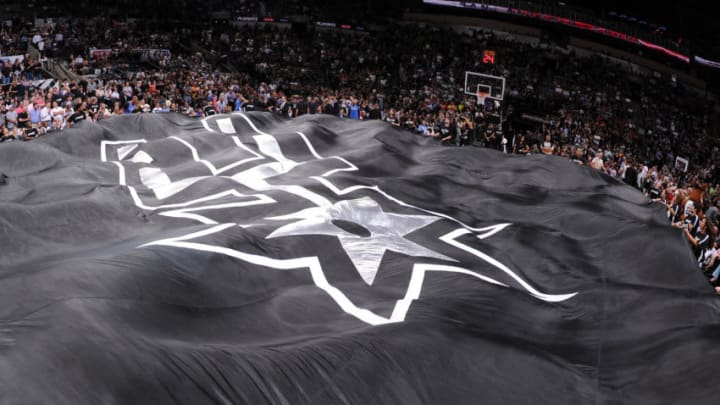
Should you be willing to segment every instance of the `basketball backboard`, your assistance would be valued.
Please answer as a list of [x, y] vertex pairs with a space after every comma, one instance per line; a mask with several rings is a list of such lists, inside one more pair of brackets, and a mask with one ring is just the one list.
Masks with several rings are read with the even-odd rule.
[[500, 76], [495, 76], [476, 72], [466, 71], [465, 76], [464, 92], [465, 94], [477, 97], [479, 93], [487, 94], [486, 97], [492, 99], [500, 101], [504, 100], [505, 86], [505, 78]]

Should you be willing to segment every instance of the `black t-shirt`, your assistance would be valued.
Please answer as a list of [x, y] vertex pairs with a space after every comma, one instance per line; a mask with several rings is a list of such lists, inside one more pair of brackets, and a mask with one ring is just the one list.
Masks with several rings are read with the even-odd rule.
[[[675, 212], [675, 215], [671, 218], [671, 222], [675, 223], [677, 222], [681, 222], [683, 213], [679, 203], [674, 203], [671, 205], [671, 209]], [[636, 185], [632, 185], [635, 186], [636, 188]]]
[[529, 150], [528, 146], [525, 140], [526, 139], [523, 139], [519, 141], [517, 145], [517, 153], [527, 153], [526, 150], [527, 149]]
[[485, 141], [489, 144], [493, 144], [497, 143], [497, 134], [495, 129], [493, 128], [487, 128], [485, 131], [484, 135]]
[[461, 128], [457, 126], [457, 133], [459, 137], [460, 145], [469, 145], [470, 143], [470, 132], [469, 128], [465, 127]]
[[242, 105], [246, 112], [247, 111], [260, 111], [265, 109], [266, 107], [265, 103], [260, 99], [260, 98], [256, 97], [251, 100], [249, 100], [246, 104]]
[[25, 136], [29, 138], [34, 138], [38, 136], [39, 132], [36, 128], [28, 128], [25, 132]]
[[332, 106], [329, 104], [324, 104], [321, 106], [321, 110], [323, 114], [328, 114], [328, 115], [332, 114]]
[[28, 113], [25, 111], [17, 113], [17, 127], [20, 128], [27, 128], [29, 125], [29, 120], [28, 122], [29, 117]]
[[699, 226], [698, 228], [699, 223], [699, 219], [697, 215], [688, 215], [685, 219], [685, 224], [686, 224], [693, 227], [691, 233], [693, 235], [697, 235], [699, 232]]
[[282, 111], [281, 109], [283, 115], [291, 118], [297, 116], [298, 114], [298, 104], [296, 103], [285, 103], [282, 108]]
[[385, 119], [385, 121], [393, 125], [398, 125], [399, 123], [396, 117], [394, 116], [388, 115]]
[[333, 115], [339, 115], [340, 110], [340, 106], [338, 102], [333, 104], [326, 104], [323, 109], [323, 113]]
[[307, 103], [308, 112], [311, 114], [316, 114], [318, 105], [316, 102], [312, 101], [311, 101]]
[[77, 111], [70, 116], [68, 120], [74, 124], [76, 124], [79, 122], [87, 119], [87, 114], [83, 111]]
[[650, 198], [655, 199], [659, 198], [661, 194], [661, 191], [658, 189], [654, 187], [653, 187], [649, 190]]
[[381, 119], [381, 112], [380, 110], [376, 108], [371, 108], [368, 114], [368, 118], [372, 120], [377, 120]]
[[213, 106], [206, 106], [203, 108], [203, 112], [205, 116], [215, 115], [216, 112]]
[[636, 188], [637, 188], [637, 176], [638, 174], [636, 169], [632, 166], [628, 166], [625, 171], [625, 180], [626, 184], [630, 185]]
[[711, 247], [711, 240], [710, 235], [704, 232], [698, 232], [694, 236], [698, 241], [697, 245], [694, 249], [696, 256], [700, 258], [704, 255], [705, 250]]
[[298, 116], [301, 115], [308, 113], [308, 105], [305, 101], [302, 101], [298, 102], [296, 110]]
[[649, 190], [652, 186], [653, 182], [652, 177], [651, 179], [649, 175], [643, 182], [643, 187], [645, 190]]
[[127, 106], [129, 100], [127, 98], [123, 92], [120, 92], [119, 95], [119, 99], [120, 105], [124, 107]]
[[442, 139], [448, 137], [446, 136], [450, 136], [452, 137], [448, 140], [442, 142], [450, 143], [454, 143], [455, 141], [456, 132], [455, 128], [455, 124], [451, 122], [447, 127], [445, 123], [441, 123], [440, 128], [440, 138]]

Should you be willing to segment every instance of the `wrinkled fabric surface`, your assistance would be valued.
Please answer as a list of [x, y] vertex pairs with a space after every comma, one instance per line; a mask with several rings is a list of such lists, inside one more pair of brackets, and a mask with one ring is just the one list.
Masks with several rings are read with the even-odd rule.
[[323, 116], [304, 116], [288, 121], [264, 112], [191, 119], [175, 114], [122, 116], [45, 136], [34, 142], [0, 144], [0, 401], [9, 404], [716, 404], [720, 359], [720, 303], [698, 269], [681, 232], [668, 226], [662, 206], [650, 205], [638, 191], [593, 170], [553, 156], [510, 156], [479, 148], [447, 148], [381, 122], [358, 122]]

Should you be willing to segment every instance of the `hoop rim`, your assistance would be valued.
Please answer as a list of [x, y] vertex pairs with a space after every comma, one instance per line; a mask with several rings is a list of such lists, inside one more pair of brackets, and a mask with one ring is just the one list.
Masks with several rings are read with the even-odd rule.
[[477, 104], [484, 103], [484, 102], [488, 97], [491, 94], [487, 92], [478, 91], [476, 94], [477, 100]]

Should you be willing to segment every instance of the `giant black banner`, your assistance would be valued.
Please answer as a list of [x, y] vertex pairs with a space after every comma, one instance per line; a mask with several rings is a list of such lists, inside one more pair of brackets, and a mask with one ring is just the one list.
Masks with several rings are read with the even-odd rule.
[[543, 156], [514, 157], [478, 148], [446, 148], [381, 122], [360, 122], [324, 116], [304, 116], [287, 121], [264, 112], [194, 119], [172, 114], [123, 116], [45, 136], [34, 142], [0, 144], [0, 403], [5, 404], [615, 404], [711, 404], [717, 401], [716, 377], [720, 374], [720, 305], [697, 267], [682, 233], [668, 225], [661, 207], [653, 206], [635, 189], [565, 159]]

